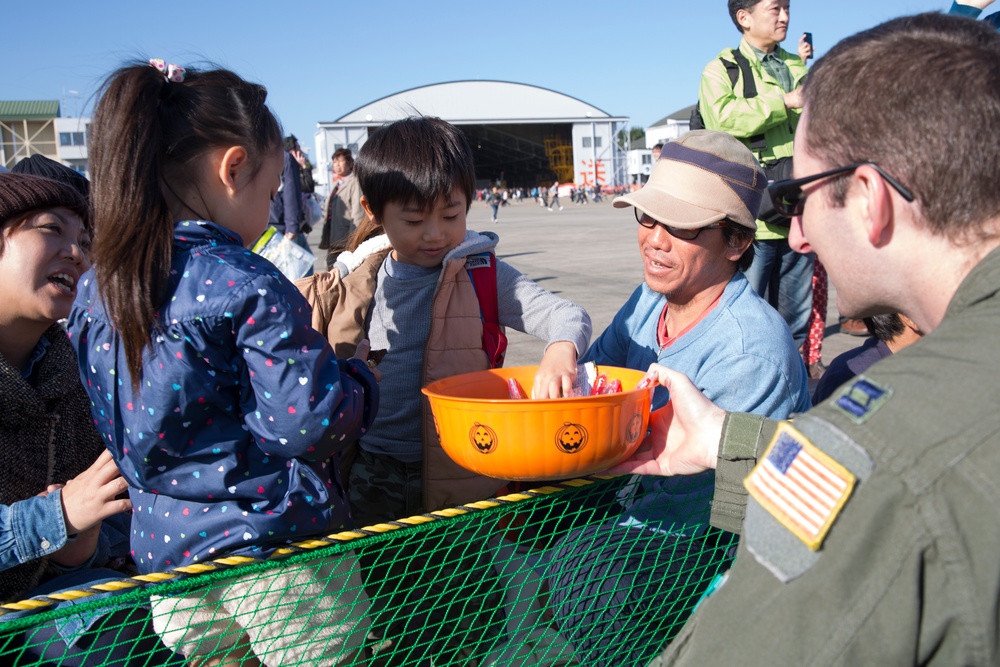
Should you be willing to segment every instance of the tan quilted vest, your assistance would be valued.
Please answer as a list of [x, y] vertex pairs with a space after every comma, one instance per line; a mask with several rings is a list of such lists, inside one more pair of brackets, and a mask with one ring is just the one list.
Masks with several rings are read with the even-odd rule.
[[[431, 327], [424, 354], [422, 385], [450, 376], [489, 368], [487, 357], [482, 348], [482, 324], [478, 299], [465, 267], [465, 258], [455, 258], [447, 261], [442, 270], [432, 307]], [[338, 357], [345, 358], [352, 356], [358, 343], [366, 337], [365, 320], [376, 287], [378, 271], [390, 248], [368, 256], [361, 265], [341, 280], [339, 272], [326, 272], [296, 281], [296, 285], [313, 307], [312, 326], [327, 337]], [[456, 465], [440, 446], [427, 398], [421, 396], [423, 420], [423, 454], [424, 506], [429, 511], [492, 497], [506, 485], [504, 481], [480, 476]], [[353, 457], [352, 453], [344, 457], [344, 480]]]

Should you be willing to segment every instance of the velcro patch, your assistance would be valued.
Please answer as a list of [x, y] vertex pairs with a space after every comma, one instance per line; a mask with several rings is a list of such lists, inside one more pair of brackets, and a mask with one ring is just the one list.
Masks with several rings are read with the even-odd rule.
[[781, 422], [763, 457], [743, 483], [748, 491], [775, 519], [813, 551], [818, 550], [830, 528], [851, 494], [857, 479], [850, 471], [819, 449], [787, 422]]
[[488, 268], [491, 264], [491, 257], [489, 253], [482, 253], [467, 257], [465, 267], [467, 269]]
[[857, 424], [863, 423], [883, 405], [892, 395], [892, 388], [881, 386], [862, 376], [848, 383], [837, 392], [834, 404]]

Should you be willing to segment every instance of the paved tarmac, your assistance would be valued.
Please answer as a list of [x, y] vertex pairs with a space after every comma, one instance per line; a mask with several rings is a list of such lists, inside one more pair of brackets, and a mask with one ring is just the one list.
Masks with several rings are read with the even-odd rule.
[[[563, 202], [563, 210], [549, 211], [527, 198], [523, 203], [501, 207], [498, 224], [490, 223], [490, 208], [483, 202], [474, 202], [468, 216], [468, 228], [479, 231], [489, 230], [499, 234], [498, 256], [550, 291], [584, 306], [592, 317], [594, 338], [604, 330], [620, 307], [642, 280], [642, 267], [638, 251], [636, 223], [630, 209], [614, 209], [608, 199], [596, 204], [580, 205]], [[840, 353], [858, 346], [864, 339], [839, 332], [835, 290], [831, 283], [826, 335], [823, 347], [823, 362], [827, 363]], [[505, 366], [533, 365], [538, 363], [544, 348], [544, 342], [522, 333], [508, 330], [509, 345]], [[311, 234], [310, 241], [314, 250], [319, 237], [317, 229]]]

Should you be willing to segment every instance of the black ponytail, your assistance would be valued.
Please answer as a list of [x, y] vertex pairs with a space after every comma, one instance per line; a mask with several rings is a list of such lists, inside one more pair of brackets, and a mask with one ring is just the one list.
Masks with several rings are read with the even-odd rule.
[[188, 68], [184, 82], [169, 81], [155, 68], [143, 63], [118, 69], [104, 82], [91, 127], [90, 160], [93, 183], [91, 198], [95, 231], [94, 260], [99, 292], [111, 320], [120, 335], [134, 389], [139, 389], [143, 350], [150, 345], [159, 307], [165, 301], [171, 263], [174, 224], [167, 198], [168, 194], [191, 186], [199, 172], [196, 163], [211, 148], [242, 145], [259, 168], [268, 153], [281, 146], [281, 126], [266, 105], [266, 89], [224, 69], [201, 72]]

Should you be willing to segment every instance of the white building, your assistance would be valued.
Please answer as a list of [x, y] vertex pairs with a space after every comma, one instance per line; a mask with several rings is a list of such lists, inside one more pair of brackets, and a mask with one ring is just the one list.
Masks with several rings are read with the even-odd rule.
[[629, 179], [628, 184], [643, 184], [648, 178], [651, 171], [653, 161], [652, 156], [652, 151], [649, 149], [633, 149], [627, 152], [627, 171]]
[[482, 185], [498, 183], [529, 188], [558, 180], [583, 185], [615, 185], [627, 182], [625, 154], [614, 142], [618, 130], [627, 124], [629, 118], [613, 116], [595, 106], [561, 93], [531, 85], [499, 81], [457, 81], [429, 85], [396, 93], [362, 106], [334, 121], [319, 123], [315, 138], [315, 157], [318, 183], [328, 186], [332, 153], [338, 148], [347, 147], [356, 155], [370, 131], [386, 123], [416, 114], [439, 117], [461, 128], [472, 146], [478, 181]]
[[645, 147], [650, 148], [659, 143], [665, 143], [679, 137], [690, 129], [690, 115], [696, 105], [690, 105], [656, 122], [645, 130]]
[[55, 100], [37, 100], [33, 101], [0, 101], [0, 165], [9, 169], [26, 157], [40, 154], [72, 168], [89, 177], [87, 144], [89, 137], [90, 118], [64, 118], [60, 116], [60, 103]]
[[652, 156], [652, 147], [658, 144], [664, 144], [679, 137], [689, 130], [691, 113], [696, 105], [691, 105], [672, 114], [662, 119], [645, 129], [644, 140], [635, 143], [643, 147], [629, 150], [627, 156], [627, 165], [628, 183], [633, 185], [645, 183], [651, 171], [653, 161]]
[[89, 177], [88, 151], [90, 118], [60, 118], [54, 118], [55, 129], [57, 138], [57, 146], [58, 160], [64, 164]]

